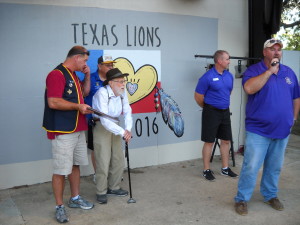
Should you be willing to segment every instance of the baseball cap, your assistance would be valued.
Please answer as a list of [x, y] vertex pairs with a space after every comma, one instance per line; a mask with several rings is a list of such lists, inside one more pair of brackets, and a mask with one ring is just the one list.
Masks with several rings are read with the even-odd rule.
[[264, 45], [264, 49], [267, 48], [274, 46], [272, 45], [279, 44], [281, 47], [282, 49], [283, 47], [282, 41], [274, 38], [270, 39], [267, 39], [269, 40], [265, 41]]
[[115, 63], [117, 62], [113, 61], [112, 56], [108, 55], [104, 55], [98, 58], [98, 64], [106, 64], [111, 63]]

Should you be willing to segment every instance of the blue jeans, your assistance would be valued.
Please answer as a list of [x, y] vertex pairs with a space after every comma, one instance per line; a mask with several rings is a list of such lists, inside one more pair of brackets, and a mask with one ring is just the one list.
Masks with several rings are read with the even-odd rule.
[[246, 137], [244, 157], [243, 163], [238, 184], [238, 189], [237, 194], [235, 197], [235, 202], [243, 201], [248, 202], [252, 195], [255, 188], [258, 172], [262, 165], [264, 166], [261, 181], [260, 190], [265, 202], [277, 196], [278, 188], [278, 183], [281, 169], [283, 164], [285, 151], [289, 136], [283, 139], [275, 139], [267, 138], [257, 134], [250, 132], [246, 131]]

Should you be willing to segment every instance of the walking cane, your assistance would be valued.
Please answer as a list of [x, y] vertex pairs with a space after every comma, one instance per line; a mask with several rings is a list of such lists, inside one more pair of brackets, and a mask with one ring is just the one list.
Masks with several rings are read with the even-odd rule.
[[129, 157], [128, 144], [125, 140], [125, 156], [127, 159], [127, 165], [128, 173], [129, 185], [130, 197], [127, 202], [128, 204], [131, 203], [136, 203], [136, 199], [135, 201], [132, 197], [132, 194], [131, 183], [130, 172]]

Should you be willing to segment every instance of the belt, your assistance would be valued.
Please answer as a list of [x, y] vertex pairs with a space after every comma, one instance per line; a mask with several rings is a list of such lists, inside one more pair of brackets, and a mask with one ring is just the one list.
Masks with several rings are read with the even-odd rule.
[[208, 104], [204, 103], [204, 106], [211, 109], [218, 111], [224, 112], [229, 110], [229, 108], [225, 109], [220, 109]]

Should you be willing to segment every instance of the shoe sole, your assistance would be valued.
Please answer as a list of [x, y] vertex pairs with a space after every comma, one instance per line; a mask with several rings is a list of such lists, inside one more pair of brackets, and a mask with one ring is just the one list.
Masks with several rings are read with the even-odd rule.
[[224, 176], [232, 178], [238, 178], [238, 176], [233, 177], [222, 173], [219, 173], [223, 176]]
[[204, 175], [203, 178], [207, 181], [211, 182], [215, 182], [216, 179], [210, 180], [206, 179], [206, 177]]
[[98, 203], [101, 204], [107, 204], [107, 200], [106, 202], [102, 202], [97, 200]]
[[[96, 198], [96, 200], [99, 204], [107, 204], [107, 197], [106, 198], [104, 201], [101, 201]], [[107, 196], [107, 195], [106, 195]]]
[[113, 194], [107, 194], [107, 196], [112, 196], [123, 197], [128, 196], [128, 193], [123, 195]]
[[[65, 223], [69, 222], [69, 218], [64, 218], [66, 219], [62, 221], [57, 218], [56, 217], [57, 222], [61, 223]], [[67, 216], [66, 215], [66, 217], [67, 217]]]
[[236, 213], [242, 216], [245, 216], [249, 213], [241, 213], [237, 211], [236, 212]]
[[240, 212], [236, 209], [238, 208], [235, 208], [235, 212], [240, 215], [243, 216], [245, 216], [249, 213], [247, 212]]
[[87, 207], [81, 206], [75, 205], [77, 206], [73, 205], [68, 205], [70, 209], [71, 208], [80, 208], [85, 210], [92, 209], [94, 206], [95, 205]]
[[263, 202], [268, 205], [269, 205], [274, 209], [279, 211], [283, 211], [284, 209], [285, 208], [280, 208], [278, 209], [272, 206], [271, 203], [267, 202]]
[[61, 223], [65, 223], [69, 222], [69, 219], [62, 221], [60, 221], [57, 219], [56, 218], [57, 222]]

